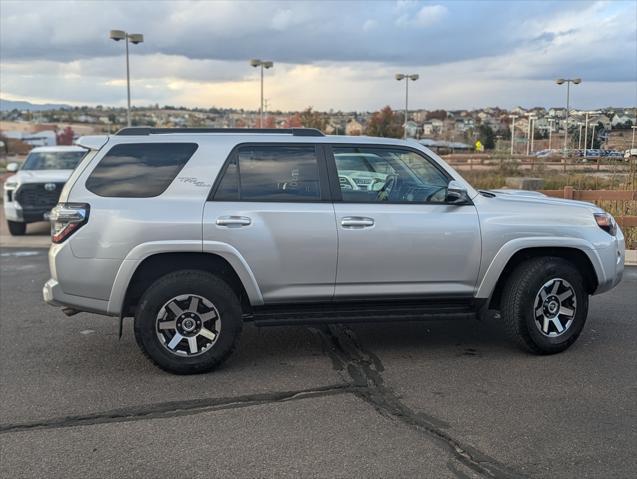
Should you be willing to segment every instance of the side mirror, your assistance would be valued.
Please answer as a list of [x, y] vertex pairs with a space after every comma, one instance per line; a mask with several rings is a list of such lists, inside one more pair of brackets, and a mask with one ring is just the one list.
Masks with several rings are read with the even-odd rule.
[[15, 162], [11, 162], [6, 165], [6, 171], [9, 172], [14, 173], [18, 171], [19, 167], [19, 163]]
[[448, 185], [447, 188], [445, 201], [450, 204], [461, 204], [465, 203], [469, 201], [469, 196], [466, 187], [461, 183], [455, 180], [451, 180]]

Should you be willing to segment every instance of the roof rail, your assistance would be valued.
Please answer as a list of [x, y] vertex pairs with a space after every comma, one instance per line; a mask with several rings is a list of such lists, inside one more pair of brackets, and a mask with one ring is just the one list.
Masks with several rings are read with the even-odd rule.
[[312, 137], [325, 136], [320, 130], [312, 128], [289, 128], [285, 129], [271, 128], [165, 128], [143, 127], [126, 127], [119, 130], [115, 135], [122, 136], [144, 136], [156, 134], [162, 134], [185, 133], [190, 134], [195, 133], [222, 133], [267, 134], [290, 134], [294, 136], [310, 136]]

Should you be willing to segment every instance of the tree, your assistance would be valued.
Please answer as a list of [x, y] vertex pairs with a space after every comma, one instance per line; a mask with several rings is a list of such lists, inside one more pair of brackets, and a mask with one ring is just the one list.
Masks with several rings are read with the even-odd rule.
[[480, 124], [478, 131], [478, 138], [480, 142], [481, 142], [485, 149], [494, 149], [495, 145], [495, 135], [492, 128], [485, 124]]
[[293, 128], [301, 127], [302, 126], [302, 122], [301, 117], [298, 113], [295, 113], [294, 115], [288, 118], [288, 127]]
[[403, 134], [403, 115], [392, 110], [390, 106], [386, 106], [381, 110], [373, 114], [365, 130], [365, 134], [371, 136], [394, 138], [402, 138]]
[[72, 145], [74, 134], [74, 132], [70, 126], [66, 126], [64, 130], [56, 135], [57, 139], [57, 144], [60, 145]]
[[427, 120], [438, 119], [443, 121], [447, 118], [447, 114], [446, 110], [435, 110], [427, 113], [426, 118]]
[[300, 117], [301, 122], [303, 127], [310, 128], [315, 128], [324, 131], [327, 125], [327, 120], [324, 115], [320, 113], [312, 110], [314, 109], [310, 106], [301, 112]]
[[265, 117], [264, 122], [264, 128], [274, 128], [276, 127], [276, 123], [275, 118], [274, 116], [269, 115]]

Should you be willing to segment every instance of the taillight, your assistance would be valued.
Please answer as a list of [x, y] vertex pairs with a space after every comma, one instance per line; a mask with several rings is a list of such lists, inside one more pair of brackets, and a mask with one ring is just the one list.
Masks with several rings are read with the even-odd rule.
[[74, 203], [61, 203], [52, 209], [50, 215], [52, 243], [61, 243], [88, 221], [89, 213], [90, 208], [88, 204]]
[[617, 225], [613, 217], [608, 213], [594, 213], [595, 220], [598, 226], [609, 234], [615, 236], [617, 232]]

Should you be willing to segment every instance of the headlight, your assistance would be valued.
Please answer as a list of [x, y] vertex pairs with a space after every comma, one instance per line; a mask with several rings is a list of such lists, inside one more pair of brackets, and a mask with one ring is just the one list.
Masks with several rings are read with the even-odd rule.
[[14, 189], [17, 187], [18, 183], [14, 181], [6, 181], [4, 185], [4, 188], [7, 189]]
[[608, 213], [593, 213], [598, 226], [605, 231], [611, 235], [615, 237], [617, 230], [617, 225], [613, 217]]

